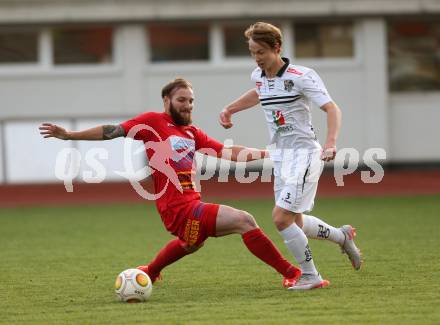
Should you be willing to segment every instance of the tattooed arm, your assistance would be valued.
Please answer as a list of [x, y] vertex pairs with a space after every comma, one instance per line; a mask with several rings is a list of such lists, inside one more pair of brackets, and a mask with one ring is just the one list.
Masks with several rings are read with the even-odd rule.
[[99, 126], [85, 130], [81, 131], [68, 131], [61, 127], [54, 124], [48, 123], [44, 123], [39, 127], [40, 133], [44, 138], [48, 138], [52, 137], [64, 140], [108, 140], [113, 139], [119, 137], [125, 137], [125, 132], [121, 125], [107, 125]]
[[108, 140], [120, 137], [124, 137], [125, 135], [125, 131], [121, 125], [104, 125], [102, 126], [103, 130], [103, 140]]

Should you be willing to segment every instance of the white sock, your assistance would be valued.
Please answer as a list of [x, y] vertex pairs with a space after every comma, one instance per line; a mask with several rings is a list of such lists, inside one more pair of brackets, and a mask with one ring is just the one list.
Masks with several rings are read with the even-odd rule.
[[302, 229], [298, 227], [296, 223], [292, 223], [290, 226], [279, 232], [283, 238], [286, 245], [299, 264], [301, 269], [303, 273], [310, 274], [318, 274], [314, 264], [312, 256], [311, 251], [308, 245], [308, 240]]
[[345, 237], [344, 233], [339, 229], [327, 224], [323, 221], [316, 217], [309, 215], [303, 214], [303, 227], [302, 229], [308, 238], [329, 240], [333, 242], [341, 245], [344, 243]]

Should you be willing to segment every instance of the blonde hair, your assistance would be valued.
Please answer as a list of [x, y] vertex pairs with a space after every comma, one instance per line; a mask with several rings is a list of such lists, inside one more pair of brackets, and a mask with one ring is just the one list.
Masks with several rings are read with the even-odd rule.
[[268, 23], [262, 22], [257, 22], [257, 23], [250, 25], [247, 29], [244, 34], [247, 39], [259, 43], [263, 43], [267, 44], [270, 48], [274, 49], [278, 45], [281, 49], [282, 43], [282, 34], [280, 29], [273, 25]]
[[171, 81], [162, 88], [162, 93], [161, 91], [162, 98], [166, 97], [166, 96], [170, 97], [174, 92], [176, 90], [181, 88], [188, 89], [192, 89], [192, 86], [190, 82], [182, 78], [178, 77]]

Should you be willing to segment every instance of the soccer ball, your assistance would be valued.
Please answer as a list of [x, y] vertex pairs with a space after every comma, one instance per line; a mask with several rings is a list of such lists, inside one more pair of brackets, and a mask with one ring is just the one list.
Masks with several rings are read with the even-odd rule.
[[138, 269], [127, 269], [119, 274], [116, 279], [115, 284], [115, 291], [117, 298], [121, 301], [132, 303], [135, 302], [142, 302], [148, 299], [151, 295], [153, 286], [151, 280], [148, 275], [144, 272]]

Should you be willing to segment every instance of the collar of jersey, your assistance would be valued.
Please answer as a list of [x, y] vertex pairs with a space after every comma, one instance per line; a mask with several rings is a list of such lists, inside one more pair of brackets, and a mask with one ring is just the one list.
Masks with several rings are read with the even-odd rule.
[[174, 124], [174, 122], [171, 116], [165, 112], [162, 112], [162, 115], [167, 122]]
[[[285, 63], [280, 69], [275, 76], [280, 77], [283, 75], [290, 63], [289, 59], [285, 57], [282, 57], [282, 59]], [[262, 70], [261, 75], [261, 77], [265, 77], [266, 75], [265, 70]]]

